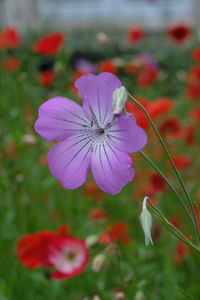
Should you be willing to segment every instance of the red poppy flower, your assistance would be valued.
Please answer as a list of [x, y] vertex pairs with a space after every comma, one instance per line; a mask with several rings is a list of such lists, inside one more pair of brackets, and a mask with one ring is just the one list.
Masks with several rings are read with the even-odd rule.
[[135, 74], [138, 70], [138, 65], [135, 63], [131, 61], [132, 62], [128, 62], [125, 67], [126, 72], [131, 74]]
[[194, 66], [188, 71], [188, 84], [186, 92], [186, 95], [191, 99], [195, 99], [200, 97], [200, 66], [198, 65]]
[[108, 229], [108, 231], [101, 234], [100, 238], [100, 242], [103, 244], [108, 244], [119, 241], [125, 244], [129, 243], [130, 241], [130, 237], [129, 237], [127, 232], [128, 230], [128, 225], [127, 223], [123, 221], [120, 221], [118, 222]]
[[6, 58], [3, 62], [3, 67], [8, 71], [12, 71], [10, 72], [17, 70], [20, 66], [21, 63], [19, 58], [15, 56], [10, 56]]
[[195, 139], [195, 127], [192, 125], [188, 125], [186, 126], [182, 129], [183, 137], [183, 138], [185, 142], [188, 146], [193, 144]]
[[191, 250], [184, 242], [180, 241], [178, 241], [176, 245], [175, 251], [174, 262], [176, 265], [180, 265], [184, 260], [187, 255], [191, 252]]
[[[149, 114], [152, 119], [154, 119], [165, 113], [170, 110], [173, 106], [173, 104], [170, 98], [164, 97], [159, 98], [153, 101], [151, 101], [145, 98], [137, 98], [139, 101], [145, 108]], [[149, 125], [149, 122], [145, 115], [137, 105], [132, 102], [133, 101], [128, 100], [126, 103], [126, 110], [131, 113], [136, 117], [137, 123], [139, 125], [144, 129], [148, 129]]]
[[41, 84], [41, 85], [46, 86], [44, 87], [51, 86], [53, 83], [55, 78], [54, 73], [52, 70], [47, 70], [42, 72], [41, 72], [39, 76], [39, 80]]
[[190, 38], [192, 33], [190, 28], [187, 25], [183, 24], [179, 24], [171, 26], [170, 26], [168, 30], [167, 29], [167, 33], [172, 42], [177, 43], [182, 43], [189, 39]]
[[107, 217], [107, 211], [106, 213], [105, 209], [99, 207], [97, 208], [91, 209], [90, 212], [90, 218], [93, 219], [103, 219]]
[[200, 61], [200, 46], [196, 46], [198, 47], [194, 48], [191, 55], [194, 60], [198, 62]]
[[182, 222], [181, 221], [180, 216], [176, 215], [172, 215], [174, 216], [171, 216], [168, 218], [169, 222], [177, 228], [179, 229], [181, 225]]
[[58, 230], [54, 232], [49, 230], [40, 231], [34, 234], [28, 234], [22, 237], [18, 242], [16, 246], [17, 255], [21, 262], [26, 266], [30, 268], [34, 268], [38, 267], [42, 265], [48, 267], [54, 267], [55, 269], [52, 274], [52, 278], [57, 279], [61, 279], [69, 277], [76, 275], [82, 271], [86, 266], [88, 262], [89, 255], [84, 240], [69, 235], [67, 227], [65, 225], [61, 225]]
[[118, 70], [118, 67], [115, 65], [111, 59], [107, 59], [102, 61], [99, 63], [99, 71], [102, 72], [109, 72], [115, 74], [116, 74]]
[[127, 38], [128, 38], [129, 43], [134, 44], [138, 42], [143, 38], [145, 33], [143, 29], [144, 28], [142, 28], [138, 26], [134, 26], [130, 28], [128, 32]]
[[72, 75], [71, 85], [70, 87], [72, 91], [72, 92], [77, 93], [79, 93], [77, 88], [75, 86], [75, 82], [77, 79], [87, 73], [85, 73], [85, 72], [77, 70], [78, 71], [74, 71]]
[[181, 170], [188, 168], [191, 164], [192, 163], [191, 158], [186, 156], [182, 154], [178, 154], [180, 155], [174, 155], [172, 158], [173, 161], [176, 167]]
[[160, 191], [165, 190], [165, 181], [156, 173], [152, 173], [150, 176], [150, 180], [152, 185], [156, 191]]
[[186, 95], [189, 99], [194, 100], [200, 98], [200, 83], [190, 83], [187, 88], [186, 91]]
[[194, 118], [198, 121], [200, 121], [200, 108], [194, 108], [191, 110], [191, 114], [192, 118]]
[[21, 262], [26, 266], [30, 268], [35, 268], [42, 265], [46, 265], [46, 261], [44, 261], [44, 254], [45, 256], [47, 251], [46, 246], [46, 244], [52, 235], [52, 232], [47, 230], [43, 230], [45, 231], [40, 231], [39, 233], [33, 234], [28, 234], [22, 237], [18, 242], [16, 247], [17, 255]]
[[192, 83], [199, 81], [200, 81], [200, 66], [198, 65], [193, 66], [191, 69], [190, 69], [188, 73], [189, 75], [189, 82], [194, 82]]
[[20, 45], [21, 39], [20, 41], [20, 36], [18, 30], [13, 26], [8, 26], [0, 32], [0, 49], [13, 48], [17, 47]]
[[88, 251], [86, 247], [85, 240], [84, 240], [71, 236], [64, 237], [60, 235], [56, 235], [58, 236], [54, 236], [49, 245], [48, 250], [49, 251], [48, 256], [49, 263], [56, 269], [52, 273], [52, 278], [57, 279], [62, 279], [74, 276], [80, 273], [86, 266], [88, 262], [89, 256]]
[[159, 72], [158, 68], [153, 67], [148, 65], [145, 65], [138, 74], [136, 82], [137, 82], [138, 86], [145, 87], [147, 87], [154, 83], [155, 80], [157, 79]]
[[96, 183], [97, 182], [89, 182], [85, 184], [84, 189], [84, 193], [85, 195], [90, 197], [96, 200], [102, 200], [103, 198], [103, 194]]
[[0, 31], [0, 49], [6, 49], [6, 42], [5, 37], [3, 33], [3, 32]]
[[158, 98], [149, 104], [148, 112], [152, 119], [153, 119], [165, 113], [171, 109], [172, 109], [173, 105], [173, 103], [171, 99], [167, 97], [161, 97], [159, 98]]
[[162, 230], [160, 225], [156, 224], [158, 225], [154, 225], [152, 229], [152, 237], [153, 241], [157, 241], [160, 237], [161, 233]]
[[181, 133], [181, 129], [179, 121], [176, 117], [170, 117], [166, 119], [165, 119], [161, 124], [159, 128], [160, 133], [163, 135], [167, 134], [171, 134], [171, 135], [176, 137]]
[[[135, 104], [130, 100], [127, 100], [126, 104], [126, 108], [127, 112], [131, 113], [136, 117], [137, 123], [140, 126], [145, 129], [147, 129], [149, 126], [149, 122], [142, 110]], [[149, 104], [149, 100], [145, 98], [141, 97], [136, 97], [139, 102], [144, 106], [146, 110], [148, 110]]]
[[43, 36], [38, 39], [33, 46], [33, 50], [37, 53], [40, 53], [46, 55], [51, 55], [57, 53], [62, 45], [64, 41], [64, 34], [63, 34], [59, 32], [54, 32], [56, 33], [51, 33]]

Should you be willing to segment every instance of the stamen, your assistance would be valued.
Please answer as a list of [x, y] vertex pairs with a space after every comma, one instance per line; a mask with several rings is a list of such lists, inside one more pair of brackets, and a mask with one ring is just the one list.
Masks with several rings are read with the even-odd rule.
[[105, 129], [103, 128], [99, 128], [98, 131], [101, 135], [102, 134], [105, 132]]
[[66, 253], [65, 251], [65, 256], [67, 260], [72, 261], [76, 258], [76, 256], [75, 252], [71, 251], [67, 251]]

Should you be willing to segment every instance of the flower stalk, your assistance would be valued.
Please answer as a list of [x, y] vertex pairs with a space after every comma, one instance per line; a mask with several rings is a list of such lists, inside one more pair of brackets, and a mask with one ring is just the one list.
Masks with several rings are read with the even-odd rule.
[[146, 110], [142, 104], [137, 100], [128, 92], [128, 96], [129, 96], [131, 101], [135, 103], [142, 110], [149, 121], [155, 133], [158, 138], [159, 142], [160, 142], [167, 157], [177, 177], [183, 190], [185, 195], [194, 221], [193, 221], [196, 234], [196, 236], [198, 244], [200, 244], [200, 232], [199, 232], [197, 220], [192, 201], [184, 183], [173, 161], [165, 143], [160, 134], [157, 128]]
[[167, 229], [177, 238], [182, 241], [194, 250], [199, 253], [200, 253], [200, 248], [195, 245], [180, 231], [171, 223], [167, 220], [167, 219], [156, 206], [153, 205], [153, 204], [147, 196], [146, 199], [146, 200], [149, 204], [150, 205], [149, 208], [153, 214], [155, 214], [160, 220]]
[[180, 196], [177, 192], [173, 185], [171, 183], [163, 173], [158, 167], [151, 159], [149, 156], [142, 151], [139, 152], [139, 153], [156, 171], [166, 183], [180, 202], [189, 218], [193, 226], [194, 226], [194, 222], [193, 218], [192, 218], [187, 206], [186, 205]]

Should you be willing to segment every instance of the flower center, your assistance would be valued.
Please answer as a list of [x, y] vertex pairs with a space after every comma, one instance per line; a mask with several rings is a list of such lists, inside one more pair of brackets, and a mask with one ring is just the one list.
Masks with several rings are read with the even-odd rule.
[[64, 255], [65, 255], [66, 259], [70, 261], [74, 261], [76, 257], [76, 253], [72, 251], [66, 251]]
[[103, 128], [99, 128], [98, 131], [98, 133], [103, 134], [105, 131], [105, 129]]

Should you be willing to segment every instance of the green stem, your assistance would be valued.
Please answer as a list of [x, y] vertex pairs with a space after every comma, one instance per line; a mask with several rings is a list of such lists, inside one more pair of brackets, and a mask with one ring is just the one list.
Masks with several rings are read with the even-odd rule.
[[119, 248], [119, 244], [115, 241], [110, 233], [109, 232], [110, 239], [111, 237], [112, 245], [114, 245], [114, 246], [116, 250], [116, 261], [119, 275], [122, 287], [123, 287], [124, 293], [125, 291], [126, 286], [125, 282], [122, 269], [121, 264], [121, 252]]
[[151, 207], [151, 211], [158, 217], [166, 228], [177, 238], [182, 241], [194, 250], [199, 253], [200, 253], [200, 249], [196, 246], [188, 239], [184, 236], [182, 232], [180, 231], [172, 224], [167, 220], [157, 207], [154, 206], [148, 197], [147, 196], [147, 200]]
[[190, 220], [193, 226], [194, 226], [194, 220], [193, 220], [187, 207], [182, 199], [177, 192], [174, 187], [167, 178], [162, 172], [150, 158], [142, 151], [139, 152], [144, 159], [151, 165], [162, 178], [167, 184], [169, 187], [173, 192], [177, 198], [179, 200], [185, 211], [189, 217]]
[[133, 102], [140, 107], [141, 110], [143, 111], [150, 123], [153, 128], [155, 133], [158, 138], [171, 165], [177, 177], [186, 196], [189, 206], [191, 210], [194, 221], [196, 234], [197, 238], [198, 244], [200, 244], [200, 232], [199, 232], [197, 220], [193, 205], [184, 183], [173, 161], [168, 150], [166, 145], [159, 132], [157, 128], [146, 110], [140, 102], [138, 101], [128, 92], [128, 95]]

